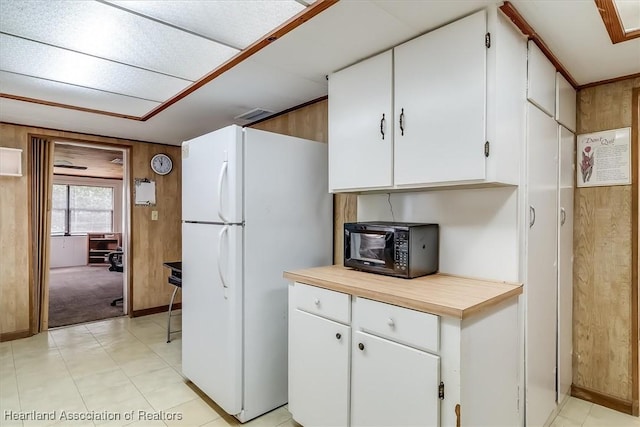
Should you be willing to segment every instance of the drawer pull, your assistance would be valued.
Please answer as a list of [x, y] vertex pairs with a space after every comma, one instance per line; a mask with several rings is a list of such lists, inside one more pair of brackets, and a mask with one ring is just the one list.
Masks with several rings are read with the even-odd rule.
[[365, 347], [363, 343], [359, 343], [358, 346], [358, 348], [362, 351], [363, 351]]
[[341, 339], [341, 335], [340, 333], [336, 333], [336, 339], [340, 340]]
[[319, 306], [320, 302], [321, 301], [317, 298], [314, 299], [314, 304], [317, 306]]
[[389, 318], [387, 322], [387, 325], [392, 328], [394, 328], [395, 327], [395, 323], [393, 319], [394, 318]]

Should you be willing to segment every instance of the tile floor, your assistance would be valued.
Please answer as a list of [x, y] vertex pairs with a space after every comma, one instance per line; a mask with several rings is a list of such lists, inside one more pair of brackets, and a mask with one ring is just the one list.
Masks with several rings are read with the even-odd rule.
[[[195, 426], [218, 427], [240, 425], [234, 418], [229, 416], [208, 399], [204, 399], [186, 384], [181, 374], [181, 344], [180, 333], [173, 333], [171, 343], [166, 343], [166, 313], [131, 319], [123, 317], [57, 329], [25, 339], [0, 343], [0, 426], [125, 426]], [[297, 427], [285, 405], [244, 425], [252, 427]], [[23, 421], [6, 419], [11, 410], [15, 413], [54, 413], [49, 420]], [[87, 413], [120, 418], [103, 420], [70, 420], [74, 415]], [[180, 316], [172, 317], [174, 331], [180, 329]], [[182, 414], [182, 420], [171, 419], [174, 414]], [[164, 420], [154, 420], [159, 415]]]
[[[172, 343], [166, 343], [166, 313], [131, 319], [123, 317], [81, 325], [57, 329], [33, 337], [0, 344], [0, 426], [125, 426], [190, 426], [222, 427], [240, 424], [208, 399], [202, 397], [186, 384], [181, 374], [181, 342], [179, 333], [172, 334]], [[571, 397], [550, 427], [640, 427], [640, 419]], [[299, 427], [284, 406], [245, 424], [249, 427]], [[50, 414], [50, 420], [24, 421], [7, 420], [7, 413], [29, 413]], [[115, 415], [118, 419], [89, 421], [62, 419], [63, 411], [68, 418], [80, 414]], [[180, 328], [180, 316], [174, 318], [176, 330]], [[182, 420], [171, 419], [175, 414], [182, 414]], [[153, 420], [161, 415], [164, 420]], [[150, 418], [140, 420], [140, 415]]]

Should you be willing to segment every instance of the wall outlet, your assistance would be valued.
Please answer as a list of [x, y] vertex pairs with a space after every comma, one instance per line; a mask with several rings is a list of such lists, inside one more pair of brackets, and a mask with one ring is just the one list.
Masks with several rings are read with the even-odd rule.
[[154, 221], [158, 220], [158, 212], [157, 210], [153, 210], [151, 213], [151, 220], [155, 220]]

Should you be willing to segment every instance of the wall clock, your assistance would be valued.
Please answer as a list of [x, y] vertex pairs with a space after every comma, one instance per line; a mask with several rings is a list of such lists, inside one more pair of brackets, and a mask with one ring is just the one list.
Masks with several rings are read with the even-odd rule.
[[166, 175], [171, 172], [173, 165], [171, 158], [166, 154], [160, 153], [153, 156], [151, 160], [151, 167], [154, 172], [160, 175]]

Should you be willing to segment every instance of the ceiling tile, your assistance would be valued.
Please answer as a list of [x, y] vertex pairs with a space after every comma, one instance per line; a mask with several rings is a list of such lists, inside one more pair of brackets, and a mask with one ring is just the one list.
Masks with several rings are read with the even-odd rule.
[[0, 85], [2, 92], [7, 94], [27, 97], [92, 109], [107, 111], [126, 115], [141, 116], [147, 113], [160, 104], [156, 102], [134, 98], [56, 82], [0, 71]]
[[0, 70], [42, 78], [129, 96], [133, 96], [154, 101], [164, 101], [188, 86], [190, 82], [86, 55], [29, 41], [11, 36], [0, 34], [1, 55]]
[[287, 20], [304, 10], [305, 6], [293, 0], [243, 0], [209, 1], [187, 0], [106, 0], [119, 6], [196, 33], [236, 48], [243, 49], [267, 34]]
[[206, 39], [104, 3], [91, 1], [55, 0], [44, 1], [38, 0], [0, 0], [0, 30], [6, 33], [84, 53], [191, 80], [197, 80], [236, 54], [238, 50]]

